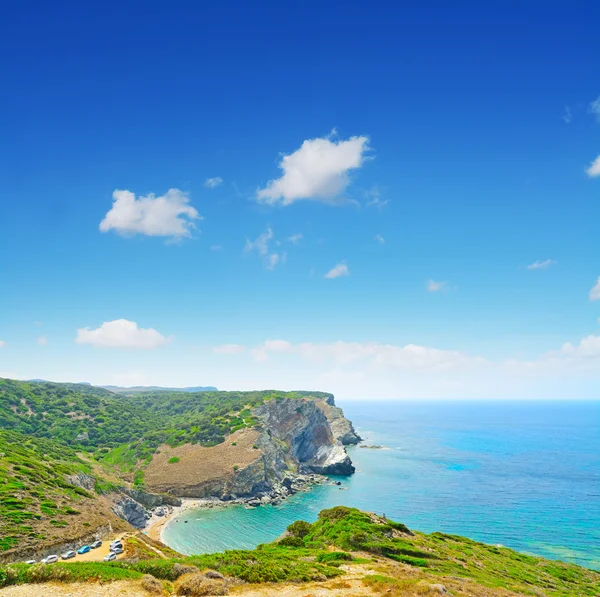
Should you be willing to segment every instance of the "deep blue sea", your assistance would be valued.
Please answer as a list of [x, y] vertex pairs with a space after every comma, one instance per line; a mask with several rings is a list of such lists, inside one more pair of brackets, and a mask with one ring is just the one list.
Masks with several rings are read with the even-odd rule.
[[441, 531], [462, 535], [492, 544], [501, 544], [524, 552], [560, 559], [600, 570], [600, 402], [438, 402], [365, 402], [340, 403], [367, 443], [385, 446], [381, 451], [352, 447], [349, 451], [358, 471], [351, 478], [342, 478], [342, 487], [324, 485], [293, 496], [280, 505], [255, 508], [233, 507], [201, 511], [186, 511], [167, 525], [163, 537], [170, 546], [185, 554], [214, 552], [226, 549], [250, 548], [278, 537], [292, 521], [299, 519], [314, 521], [321, 509], [341, 504], [381, 513], [423, 532]]

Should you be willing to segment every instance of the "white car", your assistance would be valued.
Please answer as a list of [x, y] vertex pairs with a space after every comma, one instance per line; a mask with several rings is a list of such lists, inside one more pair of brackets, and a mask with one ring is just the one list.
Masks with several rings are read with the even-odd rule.
[[32, 559], [30, 560], [25, 561], [25, 564], [29, 564], [29, 565], [37, 563], [35, 562], [37, 561]]
[[57, 562], [59, 559], [60, 558], [56, 555], [50, 555], [40, 561], [45, 564], [49, 564]]
[[123, 547], [122, 543], [116, 543], [118, 544], [114, 544], [110, 545], [109, 550], [111, 551], [115, 551], [119, 548], [122, 552], [123, 551]]
[[111, 552], [104, 557], [104, 561], [112, 561], [116, 559], [117, 555], [116, 553], [112, 552]]
[[111, 551], [116, 554], [119, 554], [124, 553], [124, 550], [122, 546], [115, 546], [111, 548]]
[[61, 555], [61, 558], [64, 560], [70, 559], [76, 557], [76, 552], [73, 550], [69, 550]]

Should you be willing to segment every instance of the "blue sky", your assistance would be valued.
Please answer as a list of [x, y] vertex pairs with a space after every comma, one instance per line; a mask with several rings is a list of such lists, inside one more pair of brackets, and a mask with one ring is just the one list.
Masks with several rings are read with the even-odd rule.
[[597, 238], [600, 190], [600, 76], [598, 67], [600, 7], [592, 3], [432, 2], [401, 6], [392, 2], [215, 4], [106, 2], [100, 7], [65, 1], [59, 8], [24, 1], [5, 7], [0, 28], [0, 48], [4, 56], [0, 97], [0, 273], [0, 375], [115, 384], [214, 385], [224, 389], [277, 387], [330, 390], [342, 398], [520, 398], [533, 397], [597, 398], [600, 379], [600, 248]]

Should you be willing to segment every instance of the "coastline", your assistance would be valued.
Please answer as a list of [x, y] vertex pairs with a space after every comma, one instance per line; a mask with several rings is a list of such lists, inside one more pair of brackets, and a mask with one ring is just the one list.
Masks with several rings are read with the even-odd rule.
[[310, 490], [313, 486], [322, 484], [341, 485], [341, 482], [332, 480], [328, 476], [315, 474], [307, 475], [293, 475], [294, 482], [284, 496], [280, 494], [275, 496], [267, 494], [229, 500], [223, 500], [215, 497], [209, 498], [180, 498], [182, 502], [181, 506], [173, 506], [167, 515], [163, 516], [152, 515], [141, 532], [146, 534], [149, 538], [166, 544], [163, 540], [163, 533], [168, 524], [178, 515], [188, 510], [206, 510], [216, 508], [224, 508], [234, 506], [243, 506], [247, 508], [253, 508], [270, 504], [275, 505], [296, 493]]

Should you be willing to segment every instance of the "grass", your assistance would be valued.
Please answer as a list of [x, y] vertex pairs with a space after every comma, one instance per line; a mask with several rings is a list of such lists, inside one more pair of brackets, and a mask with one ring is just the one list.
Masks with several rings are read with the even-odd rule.
[[363, 582], [378, 592], [392, 596], [430, 594], [430, 584], [448, 584], [467, 579], [470, 593], [456, 593], [478, 595], [502, 595], [501, 589], [524, 595], [544, 595], [548, 597], [592, 597], [600, 594], [600, 573], [576, 566], [525, 555], [508, 549], [482, 544], [463, 537], [441, 533], [425, 534], [409, 531], [405, 526], [352, 508], [336, 507], [322, 511], [314, 524], [299, 521], [289, 526], [287, 536], [278, 542], [259, 546], [254, 550], [227, 551], [223, 553], [161, 559], [151, 559], [156, 555], [148, 546], [149, 538], [140, 536], [127, 548], [135, 557], [129, 560], [106, 563], [79, 562], [55, 564], [51, 566], [27, 566], [23, 564], [0, 566], [0, 586], [58, 580], [63, 582], [135, 579], [150, 575], [162, 581], [175, 582], [182, 574], [210, 569], [249, 583], [266, 583], [323, 581], [343, 577], [345, 564], [371, 566], [376, 573], [364, 577]]

